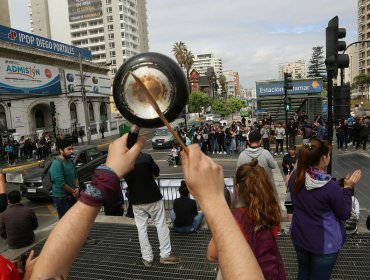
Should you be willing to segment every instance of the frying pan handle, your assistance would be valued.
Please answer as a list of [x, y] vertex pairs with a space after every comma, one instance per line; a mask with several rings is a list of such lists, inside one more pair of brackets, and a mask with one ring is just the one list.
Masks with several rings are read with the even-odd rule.
[[132, 125], [128, 134], [127, 145], [128, 148], [130, 149], [136, 142], [139, 134], [140, 128], [140, 127], [136, 125]]

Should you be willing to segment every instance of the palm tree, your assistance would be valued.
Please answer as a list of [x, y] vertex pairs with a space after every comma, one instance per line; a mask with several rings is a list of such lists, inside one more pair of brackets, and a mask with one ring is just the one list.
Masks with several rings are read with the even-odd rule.
[[185, 49], [184, 55], [185, 57], [184, 62], [184, 66], [186, 70], [186, 76], [188, 81], [189, 87], [189, 89], [191, 89], [190, 76], [190, 71], [194, 62], [194, 56], [190, 50]]
[[180, 41], [181, 42], [176, 42], [173, 47], [172, 51], [176, 59], [180, 65], [182, 67], [183, 67], [186, 57], [185, 58], [185, 53], [187, 50], [187, 48], [184, 42]]

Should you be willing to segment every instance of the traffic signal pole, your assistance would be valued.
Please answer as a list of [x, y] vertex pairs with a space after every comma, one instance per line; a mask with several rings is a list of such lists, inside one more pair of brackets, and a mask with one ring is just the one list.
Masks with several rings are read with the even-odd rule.
[[[332, 110], [333, 106], [332, 102], [333, 98], [333, 81], [332, 83], [333, 75], [333, 71], [331, 70], [327, 70], [327, 97], [328, 101], [327, 105], [328, 107], [327, 112], [328, 116], [327, 120], [328, 130], [328, 141], [330, 145], [332, 145], [333, 137], [333, 114]], [[330, 160], [329, 164], [327, 168], [327, 172], [328, 174], [332, 174], [332, 153], [330, 150]]]
[[286, 151], [288, 152], [289, 145], [288, 134], [287, 132], [288, 128], [288, 111], [286, 109], [286, 105], [287, 107], [286, 103], [288, 99], [287, 94], [287, 90], [285, 87], [284, 93], [285, 111], [285, 129], [286, 129], [285, 133], [286, 143]]

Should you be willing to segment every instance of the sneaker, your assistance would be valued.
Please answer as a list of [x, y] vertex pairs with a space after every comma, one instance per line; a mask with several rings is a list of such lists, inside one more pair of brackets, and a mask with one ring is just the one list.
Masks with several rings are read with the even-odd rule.
[[144, 267], [152, 267], [153, 263], [153, 261], [148, 261], [144, 259], [142, 259], [142, 263], [144, 264]]
[[226, 152], [223, 152], [223, 154], [226, 154]]
[[88, 236], [85, 242], [85, 245], [92, 245], [96, 244], [97, 241], [96, 240], [91, 238]]
[[177, 167], [177, 165], [172, 166], [175, 167]]
[[275, 153], [274, 152], [274, 156], [277, 156], [279, 154]]
[[283, 155], [283, 152], [280, 152], [280, 155]]
[[163, 264], [176, 264], [180, 263], [180, 258], [177, 256], [171, 254], [171, 255], [167, 256], [169, 257], [164, 258], [160, 258], [160, 263]]

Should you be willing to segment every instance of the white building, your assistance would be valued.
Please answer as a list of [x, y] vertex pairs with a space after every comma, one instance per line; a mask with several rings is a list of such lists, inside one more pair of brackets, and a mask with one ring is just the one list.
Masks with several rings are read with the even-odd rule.
[[[2, 26], [0, 36], [0, 135], [11, 129], [15, 129], [19, 136], [36, 137], [36, 133], [42, 131], [53, 134], [55, 126], [55, 134], [71, 134], [81, 128], [94, 139], [99, 137], [99, 129], [103, 126], [109, 135], [117, 134], [119, 122], [110, 118], [110, 105], [111, 88], [108, 67], [97, 64], [85, 59], [80, 60], [78, 54], [82, 54], [86, 59], [91, 56], [91, 52], [15, 29]], [[43, 42], [42, 46], [35, 46], [34, 42]], [[83, 77], [84, 86], [82, 89], [81, 77]], [[50, 108], [55, 108], [55, 115]]]
[[291, 62], [283, 63], [279, 64], [279, 79], [284, 79], [284, 72], [293, 74], [292, 75], [292, 78], [295, 79], [302, 79], [307, 77], [306, 62], [303, 60], [299, 60], [295, 62]]
[[220, 58], [216, 58], [213, 53], [209, 53], [207, 54], [199, 54], [195, 56], [193, 67], [194, 68], [199, 72], [200, 76], [202, 76], [206, 75], [207, 69], [212, 66], [217, 77], [217, 78], [222, 74], [223, 70], [222, 60]]
[[31, 27], [34, 34], [83, 48], [89, 49], [92, 53], [92, 61], [98, 63], [110, 63], [113, 76], [118, 68], [130, 57], [139, 53], [149, 51], [148, 38], [146, 8], [146, 0], [91, 0], [87, 1], [77, 0], [62, 1], [30, 0], [29, 8], [30, 6]]
[[10, 27], [10, 18], [9, 11], [8, 0], [0, 0], [0, 25], [2, 25]]

